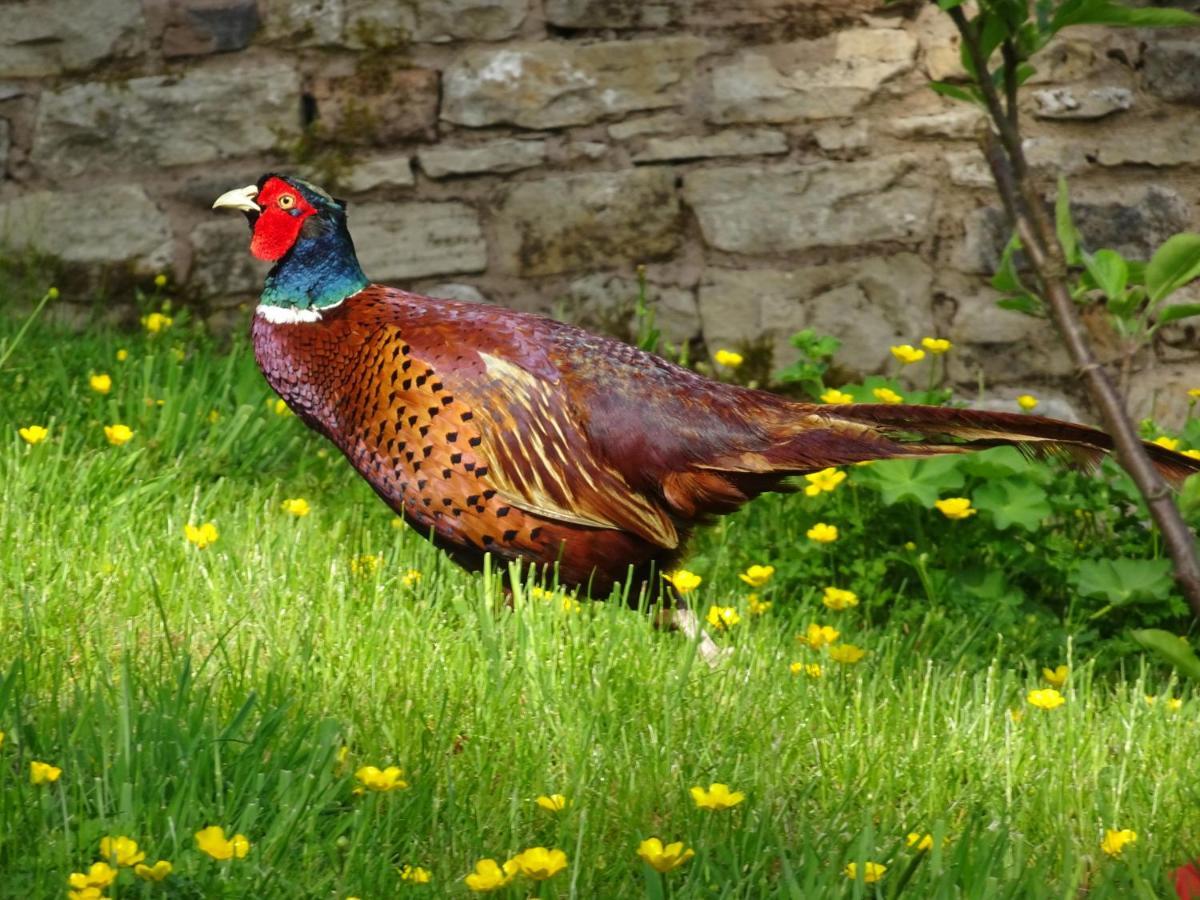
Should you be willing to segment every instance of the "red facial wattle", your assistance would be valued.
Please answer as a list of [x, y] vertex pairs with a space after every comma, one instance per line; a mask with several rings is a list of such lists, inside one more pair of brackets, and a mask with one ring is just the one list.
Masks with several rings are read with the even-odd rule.
[[265, 261], [276, 261], [283, 257], [293, 246], [306, 219], [316, 211], [295, 188], [278, 178], [271, 178], [265, 183], [255, 199], [261, 210], [255, 222], [250, 249], [254, 256]]

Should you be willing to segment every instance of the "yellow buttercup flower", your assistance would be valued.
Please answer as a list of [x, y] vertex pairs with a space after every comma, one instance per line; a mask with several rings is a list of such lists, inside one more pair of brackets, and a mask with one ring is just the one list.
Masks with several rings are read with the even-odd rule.
[[722, 783], [712, 783], [707, 790], [698, 786], [690, 787], [690, 793], [697, 808], [718, 811], [731, 808], [743, 802], [746, 795], [740, 791], [730, 791], [729, 787]]
[[931, 337], [926, 337], [921, 340], [921, 345], [931, 353], [937, 355], [942, 354], [948, 351], [952, 348], [952, 344], [948, 339], [944, 339]]
[[25, 427], [19, 428], [18, 435], [29, 445], [35, 445], [40, 443], [45, 440], [49, 432], [45, 427], [37, 425], [33, 425]]
[[[881, 880], [884, 876], [887, 870], [887, 866], [876, 862], [865, 862], [864, 869], [862, 875], [862, 880], [866, 883], [875, 883]], [[853, 880], [857, 880], [859, 876], [857, 864], [852, 862], [845, 867], [844, 873], [847, 878]]]
[[821, 665], [817, 663], [806, 663], [802, 661], [797, 661], [790, 664], [789, 669], [793, 675], [797, 675], [804, 674], [811, 678], [818, 678], [822, 676], [823, 672]]
[[976, 509], [972, 508], [970, 499], [961, 497], [954, 497], [935, 501], [935, 507], [947, 518], [953, 520], [961, 520], [969, 517], [977, 513]]
[[1154, 439], [1152, 443], [1168, 450], [1176, 451], [1179, 448], [1180, 440], [1163, 435]]
[[890, 404], [900, 404], [904, 402], [904, 397], [890, 388], [883, 387], [879, 388], [875, 388], [872, 393], [876, 399], [883, 403]]
[[173, 323], [173, 318], [159, 312], [155, 312], [141, 318], [141, 322], [147, 331], [152, 334], [156, 334], [170, 328]]
[[915, 832], [907, 833], [906, 840], [907, 846], [922, 852], [932, 849], [934, 842], [932, 834], [922, 834]]
[[471, 891], [480, 893], [495, 891], [509, 884], [518, 873], [518, 869], [515, 860], [510, 860], [504, 863], [502, 868], [492, 857], [479, 860], [475, 865], [474, 872], [465, 876], [464, 880], [467, 886]]
[[403, 771], [398, 767], [392, 766], [382, 770], [374, 766], [365, 766], [358, 769], [355, 774], [356, 778], [364, 788], [378, 792], [386, 792], [408, 788], [410, 784], [402, 778]]
[[745, 572], [739, 574], [739, 578], [744, 582], [752, 587], [760, 587], [767, 583], [773, 575], [775, 571], [774, 567], [770, 565], [759, 565], [755, 564], [750, 566]]
[[1194, 459], [1200, 460], [1200, 450], [1194, 448], [1181, 451], [1182, 455]]
[[118, 423], [104, 427], [104, 431], [107, 441], [114, 446], [122, 446], [132, 439], [134, 433], [128, 426]]
[[100, 890], [107, 888], [115, 881], [118, 871], [103, 861], [99, 861], [92, 864], [86, 873], [71, 873], [68, 877], [68, 885], [76, 891], [85, 891], [90, 888]]
[[827, 608], [836, 611], [840, 611], [858, 605], [859, 599], [854, 592], [833, 587], [825, 587], [822, 601]]
[[407, 587], [411, 587], [419, 582], [422, 577], [422, 573], [416, 569], [408, 569], [400, 579], [402, 584]]
[[217, 541], [219, 535], [214, 523], [208, 522], [198, 526], [188, 523], [185, 527], [184, 532], [186, 540], [201, 550], [205, 549]]
[[404, 865], [400, 871], [400, 880], [415, 884], [428, 884], [431, 880], [431, 874], [428, 870], [418, 866]]
[[282, 508], [291, 515], [298, 517], [303, 517], [308, 515], [310, 511], [310, 504], [303, 498], [288, 498], [283, 501]]
[[537, 881], [541, 881], [549, 879], [563, 870], [567, 867], [568, 861], [566, 854], [560, 849], [550, 849], [540, 846], [524, 850], [512, 859], [521, 875]]
[[834, 467], [830, 467], [817, 472], [804, 475], [805, 480], [809, 482], [805, 489], [805, 494], [811, 497], [816, 496], [823, 492], [831, 492], [846, 479], [846, 473]]
[[1166, 705], [1167, 709], [1173, 712], [1182, 708], [1183, 702], [1181, 698], [1176, 698], [1172, 697], [1166, 699]]
[[166, 286], [168, 280], [166, 274], [158, 273], [154, 279], [154, 284], [156, 288], [162, 288]]
[[1194, 400], [1200, 399], [1200, 388], [1192, 388], [1187, 391], [1188, 396]]
[[[89, 886], [81, 889], [69, 889], [67, 893], [68, 900], [106, 900], [103, 894], [103, 889], [93, 886]], [[76, 875], [81, 873], [72, 873]]]
[[1047, 710], [1052, 710], [1057, 708], [1066, 702], [1062, 694], [1057, 690], [1053, 688], [1034, 690], [1030, 691], [1027, 697], [1028, 702], [1032, 705], [1040, 709]]
[[116, 361], [121, 362], [127, 361], [129, 354], [128, 349], [121, 348], [116, 351]]
[[112, 383], [111, 375], [105, 374], [92, 374], [89, 379], [89, 385], [92, 390], [101, 394], [107, 394], [111, 391]]
[[129, 837], [119, 836], [117, 837], [103, 837], [100, 842], [100, 855], [110, 862], [114, 862], [118, 867], [131, 867], [143, 861], [147, 855], [139, 850], [137, 842]]
[[915, 363], [924, 359], [926, 354], [924, 350], [920, 350], [906, 344], [906, 345], [891, 346], [890, 350], [893, 356], [903, 364], [907, 365]]
[[744, 361], [743, 356], [739, 353], [723, 349], [718, 349], [714, 355], [715, 362], [719, 365], [728, 368], [738, 368]]
[[538, 807], [547, 811], [556, 813], [564, 810], [568, 804], [567, 798], [561, 794], [553, 794], [551, 795], [541, 795], [536, 798], [535, 802]]
[[1017, 397], [1016, 402], [1021, 409], [1028, 412], [1033, 410], [1039, 404], [1039, 400], [1035, 396], [1028, 394], [1024, 394]]
[[797, 640], [813, 649], [818, 649], [827, 644], [831, 644], [837, 640], [840, 635], [839, 631], [831, 626], [822, 626], [811, 622], [807, 627], [805, 634], [797, 636]]
[[819, 396], [823, 403], [835, 405], [842, 404], [850, 404], [855, 401], [852, 395], [831, 387]]
[[58, 299], [60, 295], [59, 288], [52, 286], [47, 290], [47, 297], [52, 301]]
[[1055, 688], [1060, 688], [1066, 683], [1069, 673], [1069, 669], [1067, 665], [1060, 665], [1053, 669], [1046, 667], [1042, 668], [1042, 674], [1045, 681]]
[[37, 785], [49, 784], [58, 781], [62, 772], [61, 768], [52, 765], [44, 762], [36, 761], [30, 762], [30, 779], [32, 784]]
[[666, 873], [678, 868], [694, 857], [695, 853], [693, 849], [685, 847], [682, 841], [674, 842], [664, 846], [661, 840], [655, 836], [640, 842], [636, 854], [659, 873]]
[[759, 616], [763, 615], [769, 611], [773, 605], [771, 601], [762, 601], [757, 593], [752, 593], [747, 596], [747, 601], [749, 613], [753, 616]]
[[706, 619], [710, 626], [718, 630], [728, 630], [740, 622], [740, 615], [734, 607], [730, 607], [710, 606], [706, 615]]
[[807, 530], [806, 535], [809, 539], [819, 543], [831, 543], [837, 540], [838, 536], [838, 530], [836, 526], [823, 523], [818, 523]]
[[230, 839], [226, 839], [224, 829], [220, 826], [213, 825], [205, 828], [195, 833], [194, 837], [198, 849], [216, 860], [227, 860], [235, 858], [241, 859], [247, 855], [251, 846], [247, 838], [240, 833], [236, 834]]
[[272, 409], [276, 415], [283, 417], [288, 416], [293, 414], [291, 410], [283, 399], [279, 398], [273, 399], [269, 398], [267, 402], [268, 408]]
[[1128, 829], [1117, 830], [1107, 829], [1101, 842], [1101, 850], [1111, 857], [1120, 857], [1125, 846], [1136, 842], [1138, 837], [1135, 831]]
[[698, 588], [702, 581], [702, 577], [687, 570], [679, 569], [661, 576], [669, 583], [681, 594], [686, 594], [691, 592]]
[[164, 860], [160, 860], [151, 865], [139, 864], [135, 865], [133, 869], [135, 876], [147, 881], [162, 882], [173, 870], [173, 865], [168, 861]]
[[829, 650], [829, 657], [834, 661], [845, 664], [853, 664], [862, 660], [867, 652], [853, 644], [846, 643], [831, 646]]

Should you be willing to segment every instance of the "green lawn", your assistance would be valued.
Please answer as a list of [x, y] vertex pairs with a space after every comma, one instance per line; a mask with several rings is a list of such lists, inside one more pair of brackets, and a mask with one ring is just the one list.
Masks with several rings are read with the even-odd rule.
[[[819, 498], [772, 498], [708, 531], [699, 542], [697, 605], [733, 604], [742, 621], [715, 638], [733, 653], [714, 671], [681, 635], [655, 630], [648, 615], [607, 603], [566, 604], [517, 589], [510, 609], [494, 580], [463, 573], [402, 527], [339, 457], [291, 417], [277, 414], [244, 342], [215, 352], [177, 326], [156, 336], [95, 333], [85, 339], [36, 325], [0, 372], [0, 897], [63, 898], [70, 876], [97, 861], [102, 836], [127, 836], [175, 870], [161, 883], [140, 880], [125, 868], [102, 897], [367, 898], [469, 896], [463, 879], [483, 857], [504, 861], [529, 846], [563, 849], [568, 867], [541, 884], [520, 877], [497, 897], [867, 897], [1076, 897], [1169, 897], [1168, 870], [1200, 854], [1200, 701], [1135, 656], [1100, 673], [1062, 642], [1058, 658], [1024, 659], [1021, 644], [994, 636], [988, 623], [930, 602], [918, 579], [884, 599], [909, 614], [886, 621], [876, 603], [834, 613], [820, 605], [821, 585], [786, 574]], [[811, 622], [833, 625], [868, 654], [858, 663], [840, 663], [794, 639]], [[696, 857], [661, 878], [635, 855], [640, 841], [651, 836], [686, 842]], [[1045, 665], [1071, 665], [1061, 708], [1040, 711], [1025, 700]], [[246, 856], [218, 862], [198, 850], [194, 833], [211, 824], [249, 839]], [[781, 572], [758, 593], [774, 606], [753, 617], [737, 573], [750, 562], [775, 563]], [[356, 769], [399, 765], [408, 788], [355, 795]], [[699, 810], [688, 789], [719, 781], [746, 795], [732, 810]], [[865, 520], [840, 539], [831, 567], [868, 553], [853, 535], [884, 525]], [[1104, 829], [1134, 829], [1138, 839], [1115, 858], [1100, 850]], [[887, 874], [874, 885], [846, 878], [845, 866], [885, 863]], [[185, 526], [212, 522], [220, 536], [203, 550], [185, 540]], [[62, 768], [56, 783], [31, 784], [32, 761]], [[135, 433], [122, 447], [109, 444], [103, 428], [120, 422]], [[561, 793], [569, 804], [558, 814], [538, 808], [535, 797]], [[17, 428], [35, 424], [49, 428], [47, 440], [29, 446]], [[905, 846], [909, 831], [935, 837], [927, 854]], [[301, 518], [283, 510], [284, 499], [305, 498], [312, 511]], [[427, 868], [429, 884], [402, 880], [402, 866]], [[112, 375], [107, 395], [89, 388], [90, 373]], [[792, 662], [820, 663], [822, 675], [792, 674]], [[858, 473], [838, 489], [855, 509]], [[868, 567], [854, 585], [864, 599], [872, 589]], [[10, 339], [20, 323], [4, 321], [0, 333]]]

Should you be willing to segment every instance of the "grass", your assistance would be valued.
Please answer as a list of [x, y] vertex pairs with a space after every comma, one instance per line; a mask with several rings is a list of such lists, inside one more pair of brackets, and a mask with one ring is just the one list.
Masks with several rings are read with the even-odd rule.
[[[1099, 674], [1087, 659], [1022, 660], [1020, 647], [997, 646], [986, 624], [932, 607], [885, 628], [863, 608], [833, 614], [819, 605], [819, 585], [779, 582], [760, 592], [775, 604], [765, 616], [749, 617], [736, 573], [744, 560], [786, 559], [792, 546], [774, 542], [810, 500], [769, 497], [702, 536], [699, 601], [742, 604], [743, 622], [717, 639], [733, 649], [724, 666], [711, 670], [682, 636], [655, 630], [648, 615], [613, 604], [565, 605], [520, 585], [508, 606], [495, 578], [464, 574], [394, 519], [342, 460], [292, 418], [277, 415], [243, 342], [221, 353], [178, 328], [152, 338], [99, 331], [76, 338], [36, 325], [0, 373], [0, 836], [0, 897], [63, 897], [69, 873], [87, 871], [104, 835], [127, 835], [176, 869], [159, 885], [123, 873], [104, 897], [466, 897], [463, 879], [477, 860], [540, 845], [564, 849], [569, 867], [541, 885], [522, 878], [498, 893], [503, 897], [1075, 897], [1168, 897], [1168, 870], [1198, 855], [1200, 703], [1159, 672], [1137, 668]], [[834, 624], [869, 655], [852, 666], [797, 644], [794, 636], [813, 620]], [[634, 855], [640, 840], [685, 840], [696, 858], [661, 878]], [[1025, 702], [1043, 663], [1071, 663], [1063, 707], [1043, 712]], [[193, 833], [213, 823], [248, 837], [246, 858], [217, 862], [197, 851]], [[409, 788], [355, 796], [357, 767], [400, 765]], [[746, 793], [742, 804], [719, 813], [695, 808], [688, 788], [714, 781]], [[1134, 828], [1139, 839], [1115, 859], [1100, 851], [1105, 828]], [[215, 523], [220, 538], [203, 551], [184, 540], [185, 524]], [[845, 865], [887, 864], [877, 885], [845, 878]], [[62, 767], [56, 784], [30, 784], [32, 760]], [[119, 421], [136, 432], [126, 446], [109, 446], [102, 428]], [[923, 855], [905, 846], [907, 832], [932, 833], [935, 849]], [[557, 792], [570, 798], [561, 814], [539, 810], [533, 799]], [[28, 447], [16, 428], [46, 424], [50, 438]], [[285, 498], [305, 497], [313, 511], [300, 519], [281, 509]], [[402, 881], [402, 865], [428, 868], [429, 885]], [[791, 674], [792, 661], [821, 662], [821, 678]], [[91, 372], [113, 375], [107, 396], [88, 389]], [[929, 605], [916, 586], [894, 604]], [[1144, 696], [1183, 696], [1178, 711]], [[13, 335], [20, 323], [0, 320], [0, 335]]]

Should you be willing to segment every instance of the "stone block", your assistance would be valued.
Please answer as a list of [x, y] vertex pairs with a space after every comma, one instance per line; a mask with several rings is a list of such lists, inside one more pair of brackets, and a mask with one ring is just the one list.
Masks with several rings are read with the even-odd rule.
[[850, 29], [819, 40], [745, 49], [711, 71], [708, 120], [719, 123], [779, 123], [846, 117], [870, 101], [888, 81], [914, 68], [918, 40], [906, 31], [894, 29]]
[[352, 48], [373, 48], [395, 46], [412, 42], [448, 42], [454, 40], [481, 41], [498, 41], [516, 34], [529, 12], [530, 0], [392, 0], [343, 0], [345, 7], [344, 40]]
[[434, 202], [392, 203], [366, 203], [350, 210], [350, 226], [360, 262], [368, 278], [377, 281], [394, 281], [441, 275], [482, 272], [487, 266], [487, 248], [477, 212], [468, 205], [457, 202]]
[[958, 82], [968, 76], [961, 64], [960, 37], [954, 24], [944, 12], [933, 4], [923, 5], [915, 20], [919, 37], [921, 64], [926, 75], [931, 79], [937, 81], [949, 80]]
[[189, 281], [204, 297], [218, 297], [236, 295], [256, 295], [260, 293], [269, 264], [258, 261], [249, 253], [250, 231], [242, 217], [222, 215], [201, 223], [191, 231], [190, 240], [193, 252]]
[[873, 0], [851, 0], [834, 4], [810, 0], [678, 0], [653, 0], [649, 2], [634, 0], [547, 0], [545, 7], [547, 21], [558, 27], [573, 29], [604, 29], [657, 28], [682, 25], [691, 27], [714, 28], [742, 25], [776, 25], [795, 33], [822, 33], [857, 20], [858, 16], [877, 7]]
[[344, 0], [259, 0], [262, 11], [262, 36], [266, 41], [289, 46], [332, 46], [340, 43], [345, 14]]
[[1200, 105], [1200, 45], [1194, 40], [1157, 40], [1147, 44], [1143, 56], [1142, 84], [1147, 91], [1167, 101]]
[[788, 140], [783, 132], [766, 129], [751, 129], [747, 130], [728, 130], [705, 136], [696, 135], [672, 138], [650, 138], [641, 152], [633, 156], [633, 163], [647, 163], [710, 158], [782, 154], [788, 152]]
[[546, 161], [546, 142], [542, 140], [529, 140], [503, 139], [473, 146], [451, 146], [441, 145], [420, 151], [418, 157], [421, 168], [429, 177], [437, 179], [453, 176], [489, 173], [507, 173], [541, 165]]
[[147, 42], [141, 3], [124, 0], [27, 0], [5, 3], [2, 12], [3, 25], [0, 29], [0, 77], [41, 77], [67, 71], [83, 71], [104, 60], [128, 58], [144, 50]]
[[436, 298], [488, 304], [492, 302], [476, 287], [470, 284], [455, 282], [442, 282], [421, 291], [428, 296]]
[[246, 64], [196, 67], [179, 76], [150, 76], [121, 81], [90, 82], [44, 93], [37, 114], [31, 159], [40, 170], [57, 178], [76, 176], [97, 169], [129, 169], [202, 163], [271, 150], [281, 141], [297, 138], [300, 132], [299, 78], [291, 67], [277, 63]]
[[1200, 116], [1175, 114], [1164, 118], [1136, 123], [1120, 130], [1108, 129], [1094, 136], [1092, 143], [1099, 163], [1106, 166], [1127, 165], [1146, 165], [1158, 167], [1193, 165], [1200, 156]]
[[664, 112], [622, 121], [608, 126], [607, 132], [612, 139], [622, 141], [638, 136], [649, 135], [675, 134], [688, 128], [689, 120], [681, 114], [672, 112]]
[[416, 183], [410, 158], [406, 155], [377, 158], [354, 164], [347, 175], [340, 179], [341, 188], [351, 193], [362, 193], [380, 188], [399, 187], [411, 187]]
[[[639, 288], [637, 279], [626, 275], [596, 273], [571, 281], [563, 299], [570, 319], [583, 326], [630, 340], [636, 338], [637, 326], [635, 311]], [[699, 313], [694, 291], [676, 286], [646, 282], [646, 305], [654, 314], [655, 326], [667, 342], [677, 345], [684, 344], [699, 336], [701, 331]]]
[[931, 183], [919, 176], [921, 161], [907, 154], [857, 162], [769, 167], [755, 166], [703, 169], [684, 176], [684, 198], [696, 213], [706, 243], [714, 248], [735, 253], [766, 255], [824, 246], [854, 246], [875, 241], [915, 244], [926, 237], [931, 226], [935, 192]]
[[104, 180], [85, 190], [66, 192], [38, 191], [28, 193], [0, 205], [0, 241], [11, 247], [39, 251], [69, 263], [87, 266], [130, 265], [144, 272], [162, 271], [170, 264], [172, 255], [171, 231], [166, 217], [141, 186], [115, 183]]
[[7, 119], [0, 119], [0, 179], [4, 178], [7, 172], [8, 158], [11, 146], [10, 127], [9, 123]]
[[168, 0], [165, 26], [162, 37], [162, 51], [164, 56], [170, 58], [236, 51], [248, 46], [259, 25], [258, 9], [255, 0]]
[[640, 110], [660, 109], [677, 105], [707, 43], [693, 37], [668, 37], [658, 39], [609, 42], [592, 44], [556, 43], [515, 44], [498, 50], [475, 49], [462, 52], [444, 72], [442, 119], [472, 128], [509, 123], [528, 128], [551, 128], [583, 124]]
[[935, 113], [902, 116], [892, 119], [887, 126], [888, 131], [899, 138], [912, 139], [928, 138], [971, 139], [977, 135], [985, 120], [984, 112], [974, 107], [961, 105]]
[[870, 129], [866, 121], [860, 120], [850, 125], [826, 124], [814, 129], [813, 137], [819, 147], [826, 152], [853, 155], [865, 150], [869, 147]]
[[681, 213], [672, 173], [659, 167], [629, 171], [566, 176], [514, 185], [503, 200], [496, 217], [498, 267], [504, 272], [528, 276], [559, 274], [611, 266], [618, 261], [641, 262], [670, 255], [678, 246], [681, 238]]
[[773, 363], [776, 370], [797, 360], [797, 351], [788, 343], [791, 335], [807, 327], [836, 337], [843, 342], [834, 362], [840, 370], [860, 376], [883, 371], [893, 365], [889, 347], [899, 342], [910, 343], [932, 332], [932, 269], [915, 254], [899, 254], [831, 265], [800, 267], [793, 271], [705, 269], [699, 288], [699, 309], [707, 347], [733, 347], [767, 337], [773, 350]]
[[1132, 108], [1134, 100], [1133, 92], [1125, 88], [1108, 86], [1093, 88], [1059, 87], [1036, 90], [1032, 94], [1035, 104], [1034, 116], [1045, 119], [1067, 119], [1090, 120], [1097, 119]]
[[321, 139], [341, 144], [387, 146], [403, 140], [434, 138], [436, 131], [438, 96], [438, 73], [431, 69], [371, 69], [343, 76], [322, 74], [311, 81], [309, 91], [316, 104], [316, 126]]

